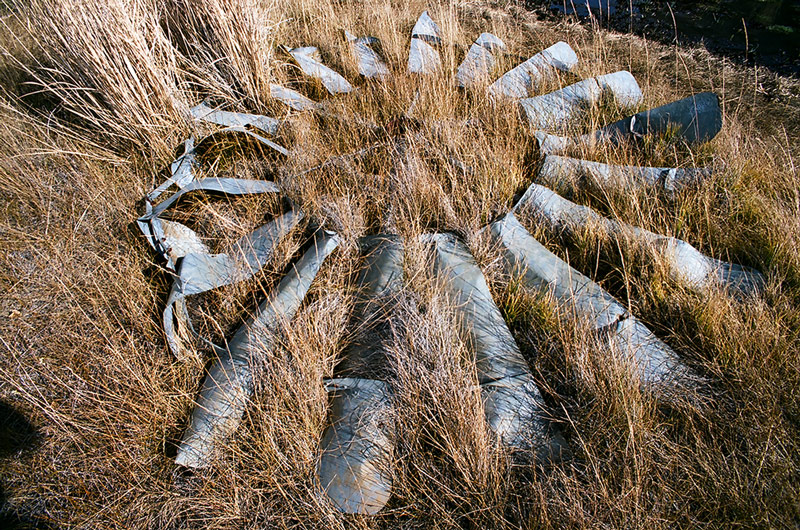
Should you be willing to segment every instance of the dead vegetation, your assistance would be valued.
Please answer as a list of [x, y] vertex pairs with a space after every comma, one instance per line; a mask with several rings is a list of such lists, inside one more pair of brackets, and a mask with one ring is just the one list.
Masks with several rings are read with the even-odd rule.
[[[800, 177], [796, 165], [800, 111], [796, 99], [767, 100], [762, 87], [770, 75], [737, 67], [699, 50], [681, 50], [575, 25], [542, 23], [512, 3], [457, 2], [447, 3], [218, 0], [56, 1], [10, 2], [2, 20], [0, 155], [0, 287], [0, 399], [27, 416], [37, 431], [0, 460], [0, 477], [8, 522], [33, 527], [128, 528], [465, 528], [786, 528], [800, 523]], [[501, 274], [496, 251], [476, 231], [509, 208], [515, 196], [536, 178], [537, 152], [513, 105], [492, 105], [478, 92], [458, 92], [452, 77], [471, 41], [484, 30], [503, 38], [509, 50], [496, 69], [498, 74], [560, 39], [571, 43], [580, 59], [575, 75], [562, 75], [559, 85], [625, 68], [638, 79], [648, 108], [706, 89], [718, 93], [726, 113], [722, 134], [694, 150], [668, 138], [634, 149], [581, 153], [597, 161], [681, 167], [710, 164], [716, 171], [701, 186], [669, 199], [649, 189], [612, 193], [566, 190], [572, 200], [633, 225], [686, 240], [709, 255], [758, 268], [769, 280], [763, 297], [737, 301], [721, 292], [702, 297], [682, 289], [632, 248], [610, 245], [594, 232], [568, 244], [526, 219], [528, 227], [547, 247], [608, 289], [707, 380], [710, 405], [698, 410], [671, 410], [658, 403], [609, 358], [586, 329], [559, 321], [549, 300]], [[275, 179], [313, 223], [340, 232], [344, 242], [324, 268], [278, 350], [256, 364], [256, 390], [244, 423], [209, 470], [188, 475], [174, 468], [174, 455], [201, 381], [207, 356], [179, 363], [169, 354], [159, 322], [170, 279], [134, 228], [144, 194], [162, 181], [178, 145], [195, 129], [183, 112], [205, 98], [238, 110], [267, 113], [288, 121], [277, 141], [293, 150], [285, 161], [262, 157], [243, 144], [210, 151], [202, 163], [205, 174]], [[392, 231], [406, 238], [406, 289], [393, 317], [390, 377], [395, 393], [397, 442], [392, 500], [377, 517], [343, 517], [316, 488], [314, 472], [328, 405], [322, 379], [330, 376], [346, 340], [360, 235]], [[464, 238], [476, 256], [574, 457], [547, 469], [513, 462], [487, 431], [473, 364], [415, 238], [429, 230], [452, 230]], [[303, 243], [297, 236], [253, 280], [194, 301], [206, 332], [217, 340], [229, 334], [277, 282]], [[221, 248], [267, 217], [275, 206], [258, 200], [228, 202], [201, 199], [181, 207], [195, 216], [202, 235]], [[418, 79], [405, 74], [410, 27], [426, 7], [443, 32], [442, 74]], [[319, 46], [324, 62], [359, 87], [357, 93], [330, 97], [294, 69], [276, 45]], [[382, 83], [361, 81], [341, 30], [377, 37], [393, 76]], [[292, 86], [317, 100], [326, 98], [325, 114], [291, 113], [269, 98], [269, 82]], [[621, 117], [617, 108], [592, 109], [585, 131]], [[405, 129], [402, 158], [388, 146]], [[448, 163], [454, 157], [473, 169], [465, 172]], [[371, 145], [369, 156], [342, 156]], [[376, 133], [360, 120], [383, 126]]]

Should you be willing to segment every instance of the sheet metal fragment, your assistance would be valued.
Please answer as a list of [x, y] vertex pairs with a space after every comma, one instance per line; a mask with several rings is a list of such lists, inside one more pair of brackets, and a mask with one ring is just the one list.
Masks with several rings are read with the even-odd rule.
[[374, 37], [358, 37], [345, 30], [345, 37], [350, 44], [351, 48], [357, 59], [359, 74], [369, 79], [381, 77], [390, 74], [389, 70], [387, 66], [381, 59], [379, 55], [370, 46], [378, 43], [378, 39]]
[[354, 311], [353, 325], [356, 329], [352, 342], [344, 351], [335, 372], [338, 377], [366, 377], [379, 373], [384, 373], [388, 370], [386, 352], [386, 347], [391, 338], [389, 322], [396, 299], [404, 284], [403, 273], [404, 245], [398, 235], [380, 234], [361, 238], [359, 245], [364, 256], [364, 268], [358, 279], [359, 286]]
[[763, 286], [763, 277], [755, 270], [715, 259], [704, 255], [687, 242], [671, 237], [664, 236], [615, 220], [603, 217], [590, 208], [573, 203], [545, 187], [534, 183], [528, 188], [523, 196], [513, 208], [514, 212], [529, 212], [547, 223], [551, 229], [562, 230], [573, 237], [591, 225], [609, 236], [620, 240], [625, 239], [653, 252], [666, 267], [671, 278], [685, 287], [700, 293], [706, 293], [720, 286], [745, 294], [757, 293]]
[[235, 244], [236, 254], [212, 254], [194, 231], [182, 224], [159, 218], [163, 213], [172, 206], [185, 194], [196, 191], [217, 192], [232, 195], [243, 195], [279, 192], [275, 182], [247, 179], [219, 178], [207, 178], [191, 181], [171, 196], [154, 207], [150, 202], [151, 193], [146, 201], [147, 213], [136, 222], [150, 244], [167, 262], [167, 269], [175, 271], [176, 275], [163, 315], [163, 322], [168, 344], [173, 354], [181, 358], [184, 354], [181, 336], [193, 331], [184, 301], [185, 297], [249, 278], [262, 267], [281, 238], [295, 227], [303, 217], [302, 211], [291, 211], [269, 222], [243, 237]]
[[607, 341], [610, 352], [620, 354], [622, 359], [632, 363], [642, 384], [663, 398], [670, 400], [679, 399], [701, 379], [682, 363], [676, 353], [656, 337], [615, 299], [598, 285], [574, 269], [547, 249], [525, 230], [512, 212], [502, 219], [488, 226], [489, 232], [493, 239], [500, 244], [506, 271], [511, 274], [522, 274], [522, 281], [531, 288], [548, 292], [557, 304], [559, 314], [569, 319], [587, 323]]
[[269, 222], [244, 236], [234, 245], [235, 253], [210, 254], [206, 253], [191, 253], [184, 255], [178, 266], [177, 276], [171, 289], [163, 315], [163, 324], [168, 344], [172, 352], [179, 358], [184, 356], [183, 340], [180, 338], [193, 330], [185, 304], [186, 297], [245, 280], [251, 277], [259, 271], [270, 257], [280, 241], [299, 223], [303, 216], [301, 212], [292, 210]]
[[664, 135], [670, 133], [688, 143], [700, 143], [713, 139], [722, 127], [722, 115], [717, 95], [708, 91], [621, 119], [590, 134], [576, 137], [562, 137], [540, 132], [535, 133], [542, 154], [554, 154], [571, 148], [590, 148], [600, 145], [616, 145], [622, 142], [640, 139], [646, 136]]
[[387, 348], [391, 339], [390, 315], [394, 300], [403, 286], [403, 246], [398, 236], [378, 235], [361, 239], [361, 247], [365, 255], [365, 268], [360, 276], [353, 324], [357, 331], [352, 343], [344, 350], [341, 361], [335, 371], [337, 378], [326, 382], [331, 394], [330, 423], [323, 435], [321, 443], [322, 453], [317, 469], [321, 487], [339, 510], [346, 513], [374, 514], [384, 507], [391, 494], [394, 424], [390, 384], [374, 378], [387, 370]]
[[309, 76], [319, 80], [328, 91], [332, 95], [351, 92], [354, 88], [345, 78], [330, 68], [321, 63], [321, 59], [317, 49], [313, 47], [305, 47], [303, 48], [296, 48], [288, 51], [289, 54], [304, 73]]
[[602, 75], [595, 78], [589, 78], [547, 94], [530, 98], [524, 98], [519, 101], [521, 114], [532, 129], [552, 131], [565, 131], [576, 125], [577, 120], [581, 118], [589, 108], [597, 105], [604, 96], [611, 96], [620, 107], [629, 108], [638, 105], [643, 100], [643, 94], [635, 78], [627, 71], [621, 71], [610, 74]]
[[314, 101], [308, 98], [302, 94], [292, 89], [279, 85], [271, 83], [269, 86], [270, 90], [270, 97], [275, 99], [286, 105], [294, 110], [301, 111], [312, 109], [317, 105]]
[[162, 246], [167, 249], [170, 258], [173, 262], [178, 259], [190, 254], [208, 254], [211, 252], [195, 232], [186, 226], [180, 223], [162, 219], [160, 222], [163, 234]]
[[[205, 191], [218, 192], [234, 195], [265, 193], [273, 193], [279, 191], [275, 182], [244, 179], [218, 178], [208, 178], [199, 180], [177, 179], [173, 176], [146, 197], [146, 213], [136, 221], [151, 247], [157, 251], [167, 262], [167, 269], [175, 271], [175, 261], [179, 256], [174, 253], [175, 248], [186, 246], [195, 246], [199, 238], [191, 229], [178, 223], [170, 221], [171, 231], [169, 237], [165, 232], [164, 225], [166, 221], [159, 218], [161, 214], [174, 204], [181, 197], [187, 193], [195, 191]], [[178, 183], [180, 190], [154, 207], [151, 201], [158, 196], [173, 183]], [[191, 163], [184, 160], [181, 164], [181, 168], [188, 168], [187, 176], [194, 179], [191, 169]]]
[[339, 244], [338, 236], [330, 232], [317, 231], [311, 246], [256, 311], [234, 335], [225, 348], [221, 350], [205, 378], [187, 429], [178, 448], [176, 464], [191, 468], [202, 468], [208, 465], [223, 442], [238, 428], [253, 390], [251, 363], [258, 357], [275, 347], [274, 337], [295, 315], [324, 261]]
[[482, 33], [471, 46], [464, 59], [457, 69], [456, 76], [457, 85], [462, 88], [469, 88], [477, 84], [484, 83], [488, 81], [494, 67], [495, 61], [494, 52], [505, 50], [505, 45], [502, 40], [490, 33]]
[[437, 25], [430, 17], [427, 11], [423, 11], [412, 30], [408, 66], [410, 73], [427, 74], [431, 74], [439, 70], [441, 63], [441, 59], [437, 48], [441, 45], [440, 31]]
[[195, 120], [212, 123], [226, 127], [242, 127], [251, 126], [261, 130], [265, 133], [272, 136], [276, 135], [281, 121], [271, 117], [261, 115], [224, 111], [208, 107], [204, 102], [190, 109], [190, 113]]
[[551, 187], [559, 188], [563, 187], [580, 188], [588, 185], [604, 191], [616, 190], [621, 192], [629, 190], [631, 186], [655, 188], [663, 191], [668, 195], [672, 195], [678, 191], [698, 185], [712, 174], [710, 168], [674, 168], [627, 166], [614, 165], [554, 155], [546, 155], [538, 174], [539, 181]]
[[163, 183], [157, 187], [146, 196], [146, 200], [149, 205], [156, 199], [173, 185], [181, 189], [185, 187], [195, 179], [194, 172], [194, 168], [196, 164], [196, 153], [194, 143], [194, 138], [189, 138], [184, 143], [183, 153], [172, 162], [170, 166], [170, 177]]
[[551, 435], [548, 431], [548, 423], [544, 417], [545, 405], [528, 366], [492, 297], [483, 275], [469, 250], [455, 235], [440, 233], [425, 238], [434, 243], [434, 270], [443, 279], [446, 292], [452, 300], [462, 329], [475, 353], [478, 380], [483, 395], [486, 419], [491, 429], [511, 448], [533, 449], [542, 461], [558, 459], [566, 443], [560, 435]]
[[230, 126], [216, 131], [204, 139], [204, 141], [208, 140], [216, 136], [233, 133], [239, 133], [244, 134], [275, 151], [283, 156], [288, 156], [289, 152], [287, 149], [264, 137], [242, 126]]
[[556, 71], [568, 72], [577, 64], [578, 58], [574, 51], [566, 42], [560, 41], [530, 58], [503, 75], [488, 87], [488, 93], [493, 96], [514, 99], [528, 98], [530, 92], [537, 89], [556, 75]]

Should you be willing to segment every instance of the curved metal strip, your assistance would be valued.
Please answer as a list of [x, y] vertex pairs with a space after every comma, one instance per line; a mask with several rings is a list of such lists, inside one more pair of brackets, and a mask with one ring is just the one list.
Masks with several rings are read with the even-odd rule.
[[215, 136], [230, 133], [242, 133], [254, 139], [284, 156], [288, 156], [289, 152], [287, 149], [272, 141], [259, 135], [248, 129], [242, 126], [230, 126], [216, 131], [203, 139], [207, 140]]
[[592, 133], [576, 137], [563, 137], [548, 134], [540, 131], [535, 133], [542, 154], [552, 154], [573, 148], [589, 148], [606, 144], [613, 146], [625, 141], [640, 139], [645, 136], [663, 135], [669, 133], [689, 143], [701, 143], [713, 139], [722, 128], [722, 115], [717, 95], [708, 91], [630, 116], [606, 126]]
[[208, 107], [204, 102], [190, 109], [190, 114], [195, 120], [202, 121], [228, 127], [241, 127], [250, 126], [255, 127], [272, 136], [276, 135], [281, 121], [271, 117], [260, 115], [235, 112], [225, 111]]
[[[671, 278], [682, 285], [697, 292], [705, 293], [721, 285], [744, 295], [759, 291], [763, 285], [763, 278], [758, 271], [724, 262], [704, 255], [687, 242], [671, 237], [663, 236], [616, 220], [605, 218], [588, 207], [573, 203], [545, 187], [534, 183], [528, 189], [511, 211], [531, 212], [546, 222], [551, 229], [562, 230], [569, 235], [574, 235], [590, 225], [599, 228], [613, 238], [624, 238], [653, 251], [667, 267]], [[721, 284], [721, 279], [727, 283]]]
[[480, 83], [488, 81], [490, 75], [494, 67], [495, 62], [494, 52], [505, 50], [505, 45], [502, 40], [490, 33], [482, 33], [471, 46], [463, 61], [459, 66], [456, 73], [456, 81], [458, 86], [462, 88], [468, 88]]
[[532, 90], [537, 90], [539, 86], [553, 77], [556, 70], [568, 72], [577, 64], [578, 58], [574, 51], [566, 42], [560, 41], [527, 60], [506, 73], [486, 89], [491, 96], [504, 97], [512, 99], [526, 98]]
[[437, 47], [441, 45], [441, 41], [439, 29], [435, 22], [432, 20], [427, 11], [423, 11], [412, 30], [409, 55], [408, 68], [411, 73], [426, 74], [431, 74], [437, 71], [441, 66], [441, 59]]
[[152, 202], [173, 185], [175, 185], [180, 189], [185, 187], [195, 179], [193, 170], [196, 163], [196, 154], [194, 144], [194, 138], [189, 138], [184, 143], [184, 149], [183, 154], [175, 159], [170, 166], [170, 177], [152, 191], [145, 196], [147, 201]]
[[191, 468], [202, 468], [208, 465], [222, 442], [235, 431], [240, 423], [253, 389], [251, 363], [256, 355], [260, 355], [276, 346], [272, 336], [294, 317], [324, 261], [339, 244], [338, 236], [329, 232], [318, 231], [314, 236], [312, 245], [303, 256], [247, 321], [234, 335], [228, 344], [227, 350], [221, 350], [204, 381], [187, 430], [180, 443], [175, 464]]
[[483, 275], [469, 250], [455, 235], [440, 233], [423, 237], [434, 244], [434, 268], [437, 274], [444, 279], [445, 291], [452, 301], [462, 330], [474, 352], [479, 382], [483, 396], [486, 419], [491, 428], [508, 446], [516, 448], [532, 448], [541, 454], [555, 455], [565, 443], [561, 437], [548, 435], [548, 423], [544, 417], [545, 405], [528, 366], [492, 297]]
[[627, 108], [640, 104], [643, 98], [640, 87], [634, 77], [627, 70], [584, 80], [547, 94], [530, 98], [524, 98], [519, 101], [521, 113], [532, 129], [563, 131], [575, 126], [577, 120], [583, 116], [586, 110], [598, 104], [604, 95], [612, 97], [619, 106]]
[[210, 177], [191, 182], [167, 199], [160, 203], [139, 219], [145, 221], [156, 218], [178, 201], [185, 194], [196, 191], [215, 192], [230, 195], [242, 195], [268, 193], [275, 193], [281, 191], [276, 183], [272, 181], [249, 179], [240, 179], [230, 178]]
[[586, 321], [608, 341], [610, 351], [619, 353], [625, 361], [632, 362], [640, 379], [643, 384], [665, 398], [675, 397], [678, 389], [687, 389], [701, 379], [682, 363], [675, 352], [655, 336], [608, 293], [595, 283], [574, 269], [547, 249], [524, 229], [512, 212], [489, 226], [489, 234], [501, 245], [506, 270], [510, 273], [521, 273], [523, 282], [531, 288], [548, 290], [558, 304], [560, 314], [570, 319]]

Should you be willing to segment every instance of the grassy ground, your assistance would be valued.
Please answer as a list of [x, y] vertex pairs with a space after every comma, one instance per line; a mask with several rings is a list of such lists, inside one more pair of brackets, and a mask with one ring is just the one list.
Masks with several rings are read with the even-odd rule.
[[[0, 287], [0, 413], [5, 416], [0, 463], [6, 523], [45, 528], [344, 528], [518, 528], [786, 528], [800, 523], [800, 204], [798, 83], [765, 72], [733, 66], [700, 50], [675, 49], [578, 25], [542, 23], [512, 3], [463, 3], [216, 0], [9, 1], [2, 16], [0, 127]], [[479, 32], [492, 31], [509, 45], [498, 73], [560, 39], [571, 43], [581, 59], [574, 76], [562, 76], [561, 84], [625, 68], [637, 77], [649, 107], [704, 90], [717, 92], [725, 109], [723, 132], [709, 144], [692, 149], [672, 140], [653, 142], [644, 149], [586, 153], [596, 160], [679, 166], [711, 164], [717, 171], [698, 188], [669, 199], [651, 192], [573, 194], [572, 199], [630, 223], [687, 240], [710, 255], [756, 267], [769, 278], [764, 296], [739, 302], [719, 293], [704, 298], [684, 291], [630, 248], [611, 247], [592, 233], [569, 246], [531, 223], [528, 227], [555, 252], [609, 289], [708, 380], [709, 406], [699, 410], [666, 410], [602, 355], [587, 330], [558, 321], [552, 302], [501, 275], [496, 251], [477, 235], [477, 229], [506, 210], [535, 175], [538, 153], [511, 106], [491, 106], [480, 95], [454, 91], [452, 73]], [[245, 145], [227, 143], [206, 153], [205, 174], [275, 179], [312, 220], [343, 234], [344, 243], [323, 270], [278, 352], [257, 362], [256, 392], [243, 425], [210, 470], [190, 475], [175, 470], [174, 455], [203, 374], [205, 353], [179, 363], [168, 352], [159, 322], [170, 279], [130, 223], [142, 212], [141, 197], [163, 178], [177, 146], [195, 130], [182, 113], [203, 98], [288, 119], [280, 142], [293, 150], [287, 161], [264, 156]], [[359, 236], [385, 230], [406, 236], [408, 286], [395, 317], [389, 377], [395, 391], [398, 433], [393, 498], [378, 517], [362, 518], [339, 515], [314, 488], [314, 472], [327, 404], [323, 384], [346, 341]], [[512, 464], [486, 429], [473, 365], [414, 237], [433, 228], [460, 233], [476, 255], [575, 458], [548, 469]], [[329, 98], [328, 117], [288, 113], [269, 99], [269, 82], [287, 83], [319, 100], [322, 90], [298, 76], [276, 48], [277, 44], [319, 46], [326, 63], [359, 86], [359, 93]], [[229, 334], [281, 276], [302, 240], [298, 233], [254, 280], [193, 301], [192, 311], [200, 329], [217, 340]], [[213, 248], [222, 249], [274, 211], [268, 200], [195, 200], [181, 207]], [[443, 31], [442, 75], [415, 80], [405, 74], [410, 29], [426, 7]], [[303, 174], [329, 158], [387, 139], [362, 126], [357, 116], [385, 126], [407, 111], [420, 91], [412, 116], [421, 123], [399, 170], [386, 147]], [[383, 85], [362, 82], [340, 30], [377, 36], [394, 76]], [[584, 129], [617, 117], [617, 108], [593, 109]], [[457, 157], [474, 168], [472, 174], [454, 170], [447, 157]]]

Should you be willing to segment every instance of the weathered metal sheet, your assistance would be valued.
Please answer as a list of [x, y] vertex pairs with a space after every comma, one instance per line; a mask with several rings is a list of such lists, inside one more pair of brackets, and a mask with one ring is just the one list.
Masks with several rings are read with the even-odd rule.
[[209, 107], [204, 102], [190, 109], [191, 116], [196, 120], [212, 123], [226, 127], [242, 127], [251, 126], [259, 129], [265, 133], [272, 136], [276, 135], [281, 121], [271, 117], [260, 115], [225, 111]]
[[196, 153], [194, 143], [194, 138], [189, 138], [184, 143], [184, 147], [183, 154], [176, 158], [170, 165], [170, 177], [163, 183], [157, 187], [146, 196], [146, 201], [148, 205], [168, 189], [174, 185], [181, 189], [185, 187], [195, 179], [194, 172], [194, 168], [196, 164]]
[[374, 514], [384, 507], [391, 495], [393, 446], [393, 414], [389, 385], [383, 381], [355, 378], [344, 378], [327, 381], [331, 399], [330, 417], [331, 425], [324, 433], [321, 442], [323, 451], [317, 470], [322, 489], [340, 511], [347, 513]]
[[410, 73], [427, 74], [431, 74], [437, 71], [441, 66], [441, 59], [437, 48], [441, 45], [441, 41], [439, 29], [435, 22], [432, 20], [427, 11], [423, 11], [412, 30], [408, 66]]
[[607, 340], [610, 352], [621, 355], [622, 359], [631, 362], [643, 385], [665, 398], [674, 398], [684, 390], [692, 388], [699, 379], [691, 370], [682, 363], [675, 352], [655, 336], [608, 293], [595, 283], [574, 269], [547, 249], [524, 229], [512, 212], [489, 226], [489, 234], [500, 244], [506, 270], [512, 274], [522, 274], [522, 281], [531, 288], [548, 292], [557, 304], [559, 314], [569, 319], [587, 323]]
[[505, 50], [505, 45], [502, 40], [490, 33], [482, 33], [471, 46], [463, 61], [459, 66], [456, 73], [456, 81], [458, 86], [462, 88], [469, 88], [477, 84], [488, 82], [496, 61], [494, 55], [496, 52]]
[[653, 252], [667, 268], [671, 278], [685, 287], [700, 293], [706, 293], [720, 286], [735, 290], [743, 294], [748, 294], [759, 291], [763, 284], [763, 278], [760, 273], [754, 270], [715, 259], [704, 255], [687, 242], [671, 237], [663, 236], [616, 220], [605, 218], [588, 207], [573, 203], [545, 187], [534, 183], [528, 188], [523, 196], [513, 208], [515, 212], [530, 212], [546, 222], [552, 229], [563, 230], [569, 235], [574, 235], [591, 226], [604, 231], [608, 235], [614, 238], [623, 238], [635, 244], [643, 246]]
[[[176, 258], [171, 250], [176, 246], [197, 246], [192, 241], [199, 240], [197, 235], [189, 228], [173, 222], [171, 238], [168, 238], [163, 226], [165, 221], [158, 217], [175, 203], [178, 199], [187, 193], [198, 191], [220, 192], [231, 195], [274, 193], [280, 191], [274, 182], [244, 179], [218, 178], [210, 178], [195, 180], [191, 170], [194, 159], [187, 159], [184, 154], [177, 170], [178, 160], [172, 164], [174, 175], [145, 198], [146, 214], [137, 220], [137, 224], [149, 243], [167, 262], [167, 267], [174, 271]], [[180, 187], [179, 191], [154, 207], [151, 202], [174, 183]], [[186, 173], [181, 177], [180, 172], [185, 169]]]
[[234, 246], [236, 254], [211, 254], [191, 253], [184, 255], [178, 266], [177, 276], [171, 289], [163, 315], [163, 324], [168, 344], [172, 352], [179, 357], [185, 355], [181, 336], [193, 330], [184, 301], [186, 297], [245, 280], [251, 277], [262, 268], [280, 242], [299, 222], [304, 215], [298, 211], [289, 211], [241, 238]]
[[659, 189], [670, 195], [680, 190], [698, 185], [712, 174], [710, 168], [674, 168], [627, 166], [614, 165], [554, 155], [546, 155], [538, 174], [539, 181], [555, 188], [564, 187], [581, 188], [589, 185], [601, 190], [609, 191], [613, 190], [627, 191], [633, 186]]
[[304, 74], [319, 80], [328, 91], [332, 95], [351, 92], [354, 88], [345, 78], [330, 68], [321, 63], [317, 49], [312, 47], [306, 47], [293, 49], [288, 52]]
[[386, 346], [392, 335], [388, 326], [394, 299], [403, 287], [403, 270], [404, 248], [402, 242], [398, 236], [383, 234], [361, 238], [360, 243], [365, 267], [359, 277], [359, 285], [354, 312], [354, 324], [357, 329], [349, 346], [343, 351], [340, 362], [336, 368], [336, 376], [341, 377], [369, 378], [386, 371]]
[[317, 104], [312, 100], [292, 89], [275, 84], [269, 84], [270, 96], [293, 109], [299, 111], [309, 110], [315, 108]]
[[671, 134], [689, 143], [700, 143], [713, 139], [722, 127], [722, 115], [717, 95], [708, 91], [621, 119], [590, 134], [576, 137], [562, 137], [540, 132], [535, 133], [542, 154], [554, 154], [572, 148], [589, 148], [604, 144], [615, 145], [625, 141], [636, 140], [648, 136]]
[[530, 98], [524, 98], [519, 101], [521, 113], [532, 129], [552, 131], [565, 131], [575, 126], [578, 120], [585, 115], [588, 109], [598, 104], [604, 96], [613, 98], [620, 107], [629, 108], [638, 105], [643, 100], [643, 94], [635, 78], [627, 70], [587, 79], [547, 94]]
[[251, 365], [254, 358], [275, 347], [274, 335], [293, 318], [324, 261], [339, 244], [338, 236], [330, 232], [318, 231], [315, 235], [311, 246], [297, 263], [247, 321], [234, 335], [225, 349], [218, 349], [218, 356], [205, 378], [187, 430], [179, 446], [176, 461], [178, 465], [191, 468], [205, 468], [213, 458], [221, 443], [235, 431], [240, 423], [253, 389]]
[[493, 96], [504, 97], [512, 99], [519, 99], [528, 97], [531, 92], [553, 77], [557, 71], [569, 72], [577, 63], [578, 59], [573, 49], [566, 43], [561, 41], [535, 55], [503, 75], [488, 87], [488, 93]]
[[[196, 191], [217, 192], [232, 195], [243, 195], [279, 192], [275, 182], [246, 179], [222, 178], [207, 178], [188, 182], [171, 177], [168, 181], [146, 197], [146, 213], [136, 222], [150, 244], [167, 262], [167, 268], [177, 273], [163, 315], [164, 329], [170, 349], [178, 358], [184, 355], [181, 337], [193, 331], [185, 304], [185, 297], [249, 278], [262, 267], [281, 238], [295, 227], [303, 217], [302, 211], [291, 211], [244, 236], [235, 244], [236, 254], [211, 254], [196, 233], [185, 225], [159, 217], [185, 194]], [[154, 207], [150, 201], [159, 195], [173, 183], [183, 185], [178, 191]]]
[[335, 371], [337, 378], [326, 382], [331, 394], [330, 423], [323, 435], [321, 443], [322, 453], [317, 470], [321, 487], [337, 508], [346, 513], [373, 514], [380, 510], [390, 498], [392, 483], [392, 460], [394, 449], [394, 423], [390, 384], [373, 378], [387, 371], [386, 350], [391, 340], [390, 317], [394, 299], [403, 287], [403, 246], [398, 236], [378, 235], [361, 239], [361, 248], [365, 255], [365, 267], [360, 276], [353, 322], [356, 332], [352, 342], [342, 353], [342, 359]]
[[216, 131], [204, 139], [204, 141], [220, 135], [235, 133], [244, 134], [275, 151], [283, 156], [288, 156], [289, 152], [287, 149], [264, 137], [242, 126], [231, 126]]
[[160, 222], [163, 235], [162, 246], [166, 249], [170, 259], [174, 261], [189, 254], [209, 254], [210, 251], [200, 238], [197, 233], [181, 223], [161, 219]]
[[545, 405], [527, 364], [491, 295], [483, 274], [468, 249], [455, 235], [441, 233], [425, 236], [434, 246], [434, 270], [443, 279], [446, 293], [452, 300], [461, 328], [474, 352], [479, 382], [484, 400], [485, 415], [490, 428], [510, 447], [524, 449], [532, 448], [542, 459], [557, 458], [566, 443], [560, 435], [551, 436], [545, 416]]
[[390, 74], [389, 70], [376, 51], [369, 46], [379, 43], [376, 37], [358, 37], [345, 30], [345, 37], [350, 44], [351, 48], [357, 59], [359, 74], [367, 78], [377, 78]]

